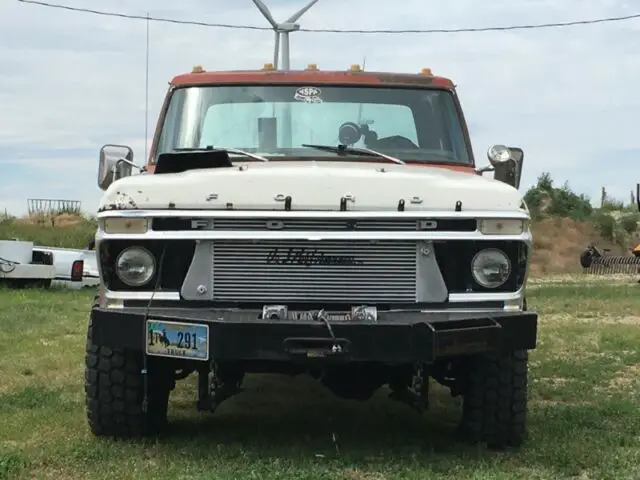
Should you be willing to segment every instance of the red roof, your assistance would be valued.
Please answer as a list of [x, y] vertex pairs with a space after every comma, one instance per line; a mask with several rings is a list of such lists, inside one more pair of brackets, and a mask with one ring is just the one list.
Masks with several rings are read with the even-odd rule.
[[299, 83], [320, 84], [352, 84], [375, 85], [385, 84], [411, 86], [430, 86], [453, 89], [454, 85], [450, 79], [421, 73], [416, 74], [360, 71], [331, 71], [313, 70], [285, 71], [264, 69], [266, 70], [232, 71], [204, 71], [197, 73], [189, 73], [178, 75], [172, 79], [171, 85], [176, 87], [194, 85], [231, 84]]

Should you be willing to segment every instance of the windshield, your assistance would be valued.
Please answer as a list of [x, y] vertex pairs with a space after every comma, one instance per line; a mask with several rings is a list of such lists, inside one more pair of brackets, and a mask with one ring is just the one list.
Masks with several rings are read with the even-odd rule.
[[471, 160], [454, 97], [449, 91], [437, 89], [425, 89], [337, 86], [275, 86], [252, 85], [248, 86], [197, 86], [177, 89], [172, 95], [160, 136], [156, 155], [180, 148], [205, 148], [209, 146], [235, 148], [267, 157], [283, 156], [304, 158], [336, 157], [335, 153], [302, 147], [304, 144], [331, 145], [345, 144], [354, 147], [366, 147], [403, 160], [463, 164], [470, 164]]

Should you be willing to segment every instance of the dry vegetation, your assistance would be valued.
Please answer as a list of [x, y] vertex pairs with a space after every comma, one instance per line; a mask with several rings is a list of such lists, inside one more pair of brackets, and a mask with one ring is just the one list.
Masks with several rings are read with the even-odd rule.
[[32, 241], [38, 245], [56, 247], [78, 248], [85, 249], [89, 241], [95, 234], [96, 220], [92, 217], [66, 213], [55, 215], [34, 215], [17, 218], [6, 215], [0, 215], [0, 239], [11, 239], [15, 238], [26, 241]]
[[634, 245], [634, 239], [624, 246], [611, 240], [603, 238], [593, 221], [580, 221], [567, 218], [554, 217], [541, 220], [534, 222], [532, 227], [534, 242], [531, 275], [535, 277], [548, 274], [568, 274], [580, 272], [579, 256], [588, 244], [595, 243], [600, 247], [610, 249], [612, 254], [621, 255], [627, 255]]

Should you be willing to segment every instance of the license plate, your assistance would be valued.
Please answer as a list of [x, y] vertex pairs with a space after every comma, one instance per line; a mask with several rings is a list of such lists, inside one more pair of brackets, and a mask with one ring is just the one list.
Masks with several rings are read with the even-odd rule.
[[194, 324], [153, 320], [147, 320], [147, 326], [146, 351], [148, 355], [198, 360], [205, 361], [209, 360], [209, 326], [205, 324]]

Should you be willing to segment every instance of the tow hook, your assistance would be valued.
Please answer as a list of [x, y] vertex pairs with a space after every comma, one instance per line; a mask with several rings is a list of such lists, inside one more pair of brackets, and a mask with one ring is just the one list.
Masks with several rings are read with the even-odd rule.
[[429, 376], [427, 375], [423, 364], [416, 364], [414, 368], [414, 372], [411, 378], [410, 384], [404, 388], [394, 391], [389, 394], [390, 399], [398, 401], [407, 405], [420, 413], [429, 409]]
[[238, 382], [222, 382], [217, 373], [218, 368], [214, 360], [211, 363], [206, 365], [198, 370], [198, 391], [197, 410], [200, 412], [208, 412], [213, 413], [222, 402], [243, 391]]

